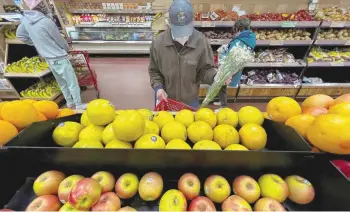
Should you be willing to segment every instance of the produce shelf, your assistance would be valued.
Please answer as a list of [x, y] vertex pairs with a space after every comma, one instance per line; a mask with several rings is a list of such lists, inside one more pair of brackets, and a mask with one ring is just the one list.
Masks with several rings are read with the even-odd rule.
[[346, 93], [350, 93], [350, 83], [332, 83], [312, 84], [307, 84], [303, 83], [296, 97], [297, 99], [301, 99], [317, 94], [323, 94], [328, 95], [334, 97], [336, 97]]
[[227, 44], [232, 40], [230, 39], [208, 39], [211, 45], [222, 45]]
[[312, 44], [314, 42], [311, 40], [257, 40], [256, 42], [256, 46], [308, 46]]
[[41, 101], [39, 100], [52, 100], [50, 101], [57, 99], [58, 97], [62, 95], [62, 93], [60, 92], [58, 93], [52, 97], [50, 98], [45, 98], [37, 97], [39, 98], [33, 97], [20, 97], [21, 100], [29, 99]]
[[350, 67], [350, 62], [316, 62], [312, 63], [310, 63], [309, 62], [308, 67]]
[[152, 41], [103, 41], [99, 40], [101, 41], [72, 41], [74, 49], [78, 49], [82, 51], [87, 51], [91, 54], [97, 54], [101, 53], [108, 54], [119, 54], [117, 53], [124, 54], [149, 54], [149, 52], [150, 46]]
[[244, 67], [306, 67], [306, 63], [302, 61], [301, 62], [285, 63], [249, 63]]
[[18, 25], [21, 23], [19, 22], [15, 21], [17, 22], [0, 22], [0, 26], [7, 25]]
[[323, 21], [321, 25], [321, 27], [330, 28], [343, 28], [350, 27], [350, 21]]
[[280, 96], [284, 96], [293, 97], [297, 94], [299, 89], [301, 85], [300, 83], [294, 85], [292, 84], [274, 84], [270, 83], [272, 84], [254, 84], [252, 85], [240, 84], [239, 89], [237, 96], [238, 99], [255, 99], [268, 98]]
[[233, 27], [235, 22], [233, 21], [194, 21], [194, 27], [213, 28], [216, 27]]
[[47, 70], [44, 70], [38, 73], [5, 73], [4, 76], [10, 78], [39, 78], [45, 76], [50, 73], [51, 73], [51, 70], [49, 69], [45, 69]]
[[5, 41], [6, 44], [25, 44], [20, 40], [15, 38], [13, 39], [6, 38]]
[[252, 21], [251, 23], [251, 27], [254, 28], [315, 28], [319, 26], [321, 22], [319, 21]]
[[156, 11], [148, 10], [120, 10], [98, 9], [87, 9], [89, 10], [83, 9], [70, 9], [69, 12], [73, 14], [86, 13], [101, 13], [118, 14], [157, 14], [157, 12]]
[[350, 40], [316, 40], [315, 43], [315, 45], [326, 46], [350, 46]]
[[75, 25], [75, 27], [80, 28], [85, 28], [83, 27], [90, 28], [88, 27], [95, 28], [150, 28], [152, 25], [152, 23], [150, 22], [146, 23], [127, 23], [119, 24], [105, 23], [87, 24], [81, 24]]

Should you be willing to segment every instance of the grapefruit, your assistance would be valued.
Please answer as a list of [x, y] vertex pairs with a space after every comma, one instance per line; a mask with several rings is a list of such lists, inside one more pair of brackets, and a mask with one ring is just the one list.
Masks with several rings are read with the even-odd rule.
[[81, 130], [79, 136], [79, 140], [89, 140], [89, 139], [93, 140], [102, 141], [102, 135], [104, 128], [100, 126], [93, 125], [89, 125], [89, 126]]
[[37, 110], [38, 116], [37, 120], [38, 122], [41, 121], [46, 121], [47, 119], [43, 114], [38, 111]]
[[194, 116], [193, 112], [187, 109], [185, 109], [180, 111], [176, 114], [175, 119], [175, 120], [183, 124], [184, 124], [185, 128], [190, 127], [188, 126], [194, 122]]
[[165, 124], [161, 131], [161, 136], [167, 144], [170, 140], [177, 139], [186, 140], [187, 138], [187, 132], [186, 127], [181, 123], [176, 121], [172, 121]]
[[295, 116], [294, 116], [288, 119], [285, 124], [291, 127], [301, 135], [302, 137], [306, 138], [306, 133], [308, 129], [315, 119], [316, 118], [312, 116], [307, 114], [303, 114]]
[[305, 99], [303, 103], [302, 104], [302, 111], [304, 111], [309, 108], [312, 107], [322, 107], [328, 109], [329, 109], [330, 106], [333, 105], [334, 101], [335, 100], [331, 97], [327, 95], [321, 94], [315, 94], [317, 95], [313, 95]]
[[91, 123], [88, 118], [87, 113], [88, 112], [84, 111], [81, 117], [80, 122], [84, 127], [86, 127], [90, 125], [91, 125]]
[[0, 146], [7, 144], [8, 142], [18, 134], [18, 130], [17, 129], [14, 125], [9, 122], [1, 120], [0, 121]]
[[2, 120], [3, 119], [1, 115], [1, 111], [3, 106], [4, 106], [4, 104], [8, 103], [6, 101], [4, 102], [0, 102], [0, 120]]
[[184, 141], [180, 139], [174, 139], [170, 141], [166, 144], [165, 150], [166, 149], [186, 149], [190, 150], [191, 148], [189, 144]]
[[56, 118], [57, 115], [59, 111], [59, 108], [56, 102], [52, 101], [45, 100], [41, 100], [41, 101], [36, 102], [33, 104], [37, 110], [41, 113], [48, 119], [52, 119]]
[[158, 112], [158, 113], [154, 115], [153, 120], [158, 125], [160, 129], [161, 130], [165, 124], [171, 121], [174, 121], [174, 118], [172, 114], [166, 111], [162, 111]]
[[97, 140], [89, 139], [85, 139], [87, 140], [82, 140], [77, 142], [73, 147], [74, 148], [104, 148], [102, 144]]
[[145, 120], [151, 120], [153, 119], [153, 115], [152, 111], [151, 111], [147, 109], [139, 109], [137, 110]]
[[213, 131], [209, 124], [205, 123], [207, 122], [200, 121], [196, 121], [189, 126], [187, 130], [188, 137], [191, 142], [195, 143], [201, 140], [212, 140], [213, 138]]
[[114, 133], [112, 125], [112, 123], [108, 125], [106, 126], [108, 127], [105, 127], [102, 133], [102, 141], [104, 144], [105, 145], [106, 145], [111, 141], [116, 139]]
[[255, 124], [262, 125], [264, 121], [264, 117], [262, 113], [258, 108], [251, 106], [245, 106], [238, 111], [238, 115], [239, 125], [242, 126], [249, 123], [253, 123]]
[[213, 140], [221, 146], [221, 148], [225, 148], [230, 145], [233, 144], [238, 144], [239, 142], [239, 135], [236, 129], [230, 125], [226, 124], [222, 124], [215, 127], [213, 132], [214, 132]]
[[331, 114], [337, 114], [341, 115], [350, 116], [350, 102], [344, 102], [346, 103], [341, 103], [337, 104], [330, 108], [328, 113]]
[[326, 114], [328, 115], [323, 115], [316, 118], [309, 128], [307, 132], [307, 137], [309, 142], [317, 148], [322, 151], [337, 154], [350, 154], [350, 117], [336, 114]]
[[227, 124], [233, 126], [231, 127], [236, 127], [238, 124], [238, 117], [237, 113], [233, 110], [229, 108], [221, 108], [217, 114], [216, 113], [217, 119], [217, 123], [218, 125], [223, 124]]
[[124, 112], [117, 116], [116, 117], [112, 125], [115, 137], [118, 140], [130, 142], [132, 142], [136, 140], [142, 136], [144, 132], [145, 128], [145, 121], [143, 117], [135, 110], [129, 110]]
[[145, 127], [143, 135], [144, 134], [155, 134], [159, 135], [160, 130], [158, 125], [154, 122], [149, 120], [145, 120]]
[[53, 139], [55, 142], [57, 144], [64, 147], [72, 147], [79, 139], [79, 135], [81, 131], [84, 127], [80, 124], [75, 122], [68, 121], [66, 122], [62, 122], [57, 126], [53, 132]]
[[331, 107], [338, 104], [348, 102], [350, 102], [350, 94], [344, 94], [340, 96], [335, 99], [332, 106]]
[[159, 136], [155, 134], [148, 134], [141, 136], [135, 143], [134, 148], [137, 149], [164, 149], [165, 147], [165, 143], [163, 139]]
[[250, 123], [245, 125], [239, 130], [240, 139], [242, 144], [250, 150], [261, 150], [266, 147], [267, 140], [267, 136], [266, 132], [263, 127], [259, 125]]
[[37, 102], [38, 101], [30, 99], [26, 99], [21, 101], [28, 103], [33, 104]]
[[132, 144], [129, 142], [121, 141], [117, 140], [113, 140], [109, 142], [105, 147], [105, 148], [110, 149], [129, 149], [133, 148]]
[[294, 99], [287, 97], [276, 97], [274, 98], [268, 102], [267, 107], [267, 113], [271, 120], [285, 123], [285, 121], [289, 118], [293, 116], [300, 115], [301, 113], [301, 108], [298, 103]]
[[103, 99], [97, 99], [92, 101], [87, 105], [87, 109], [86, 110], [89, 121], [93, 124], [99, 126], [103, 126], [107, 125], [113, 121], [115, 117], [115, 107], [112, 103], [107, 100]]
[[306, 109], [303, 112], [303, 114], [308, 114], [313, 116], [316, 117], [320, 115], [323, 115], [328, 113], [328, 110], [326, 108], [320, 107], [310, 107]]
[[205, 140], [201, 140], [203, 141], [198, 141], [193, 147], [194, 150], [222, 150], [220, 146], [218, 146], [220, 145], [214, 142], [215, 141]]
[[200, 108], [195, 114], [195, 121], [202, 121], [207, 123], [212, 128], [214, 128], [215, 127], [217, 123], [217, 119], [216, 115], [211, 109], [207, 108]]
[[2, 119], [9, 122], [15, 126], [16, 127], [22, 129], [37, 121], [38, 119], [38, 114], [36, 108], [31, 104], [16, 100], [17, 101], [7, 102], [2, 106], [1, 113]]
[[68, 108], [65, 108], [60, 110], [59, 111], [56, 117], [57, 118], [58, 118], [74, 115], [75, 113], [72, 109]]
[[248, 150], [245, 146], [238, 144], [232, 144], [228, 146], [224, 149], [226, 150], [239, 151], [248, 151]]

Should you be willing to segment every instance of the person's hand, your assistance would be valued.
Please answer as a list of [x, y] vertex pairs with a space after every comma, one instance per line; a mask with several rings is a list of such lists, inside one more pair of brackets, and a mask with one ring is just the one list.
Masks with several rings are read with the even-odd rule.
[[225, 81], [225, 85], [227, 85], [231, 84], [232, 78], [232, 76], [230, 77]]
[[156, 94], [158, 100], [161, 101], [163, 100], [167, 102], [168, 95], [167, 94], [164, 90], [165, 89], [159, 89]]

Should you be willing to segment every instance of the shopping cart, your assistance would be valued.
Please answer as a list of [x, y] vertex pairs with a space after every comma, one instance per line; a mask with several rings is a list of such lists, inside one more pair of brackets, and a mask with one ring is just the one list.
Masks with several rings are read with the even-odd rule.
[[97, 83], [97, 76], [95, 72], [91, 67], [90, 65], [89, 56], [87, 51], [74, 51], [74, 50], [69, 52], [70, 56], [70, 60], [77, 76], [79, 84], [82, 90], [86, 90], [89, 86], [94, 86], [96, 93], [97, 98], [99, 98], [99, 91]]

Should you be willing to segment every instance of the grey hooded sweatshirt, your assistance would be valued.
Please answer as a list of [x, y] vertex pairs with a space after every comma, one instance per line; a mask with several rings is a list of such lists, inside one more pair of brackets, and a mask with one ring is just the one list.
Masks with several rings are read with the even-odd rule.
[[69, 46], [65, 39], [63, 38], [54, 22], [39, 11], [32, 10], [30, 11], [24, 11], [23, 15], [21, 19], [21, 23], [17, 29], [16, 34], [17, 38], [29, 45], [34, 45], [39, 55], [48, 60], [57, 60], [66, 57], [69, 50]]

